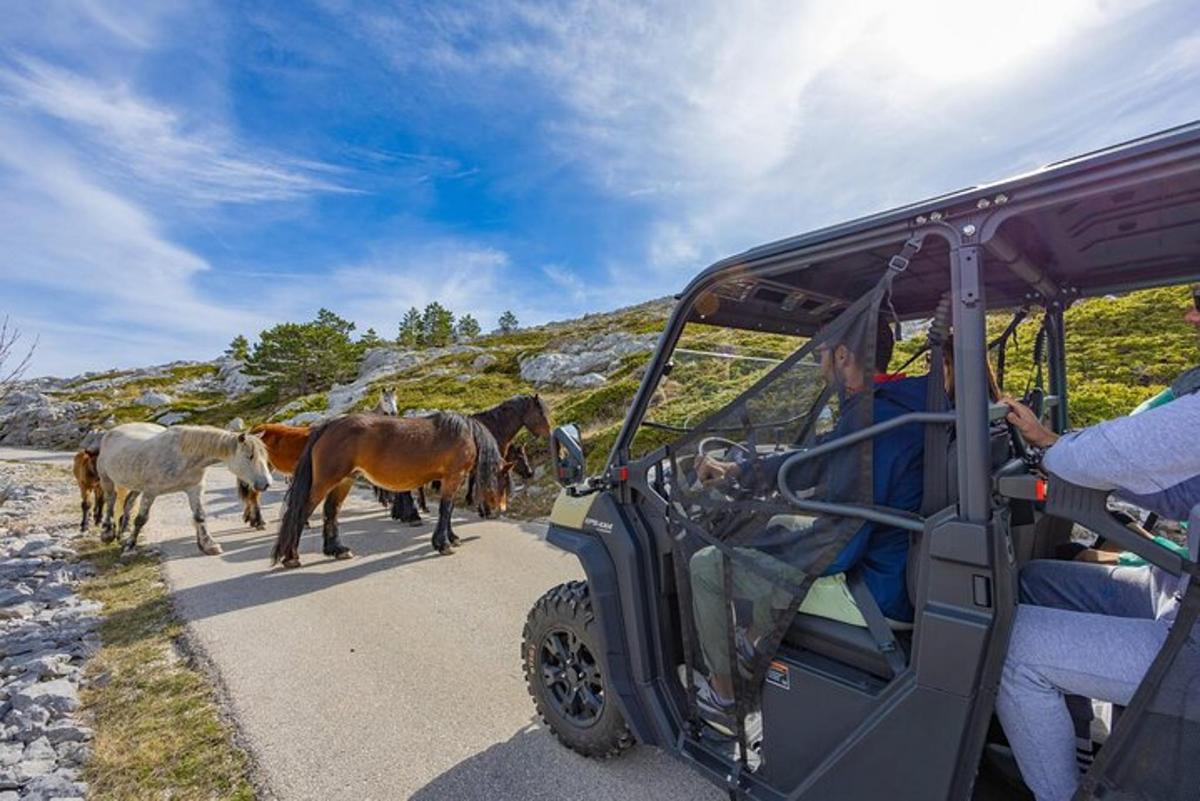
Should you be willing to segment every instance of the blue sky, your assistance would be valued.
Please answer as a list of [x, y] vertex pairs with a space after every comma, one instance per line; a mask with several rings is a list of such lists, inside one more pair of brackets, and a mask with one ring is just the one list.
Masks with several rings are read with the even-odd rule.
[[560, 319], [669, 294], [710, 261], [755, 244], [1015, 172], [1200, 117], [1200, 6], [1193, 2], [833, 2], [530, 3], [270, 2], [11, 1], [0, 29], [0, 309], [39, 342], [32, 373], [62, 374], [216, 355], [237, 332], [252, 335], [277, 321], [309, 319], [321, 305], [391, 337], [405, 308], [437, 300], [490, 326], [509, 307], [525, 324]]

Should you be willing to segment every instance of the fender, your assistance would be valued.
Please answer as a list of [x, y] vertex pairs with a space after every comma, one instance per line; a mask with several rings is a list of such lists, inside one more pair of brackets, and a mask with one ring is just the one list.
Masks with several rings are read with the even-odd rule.
[[589, 592], [600, 627], [604, 676], [608, 685], [615, 693], [619, 706], [628, 725], [639, 742], [649, 745], [659, 745], [654, 729], [644, 711], [633, 681], [622, 620], [617, 577], [613, 562], [605, 546], [595, 537], [586, 533], [551, 524], [546, 535], [547, 542], [576, 556], [583, 567], [589, 583]]

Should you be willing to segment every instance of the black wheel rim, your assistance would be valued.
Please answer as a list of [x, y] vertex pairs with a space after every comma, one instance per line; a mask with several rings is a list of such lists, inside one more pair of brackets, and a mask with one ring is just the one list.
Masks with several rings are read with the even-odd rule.
[[600, 671], [594, 656], [578, 636], [569, 630], [560, 629], [549, 632], [544, 638], [540, 651], [539, 667], [547, 698], [558, 714], [573, 725], [584, 728], [594, 725], [602, 714], [605, 703], [605, 695]]

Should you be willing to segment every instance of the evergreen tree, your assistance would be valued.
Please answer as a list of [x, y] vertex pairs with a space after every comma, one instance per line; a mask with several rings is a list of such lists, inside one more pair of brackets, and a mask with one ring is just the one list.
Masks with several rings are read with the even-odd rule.
[[433, 347], [445, 346], [451, 342], [454, 332], [454, 315], [439, 303], [435, 301], [426, 306], [422, 316], [422, 344]]
[[411, 307], [400, 322], [397, 343], [406, 348], [416, 348], [422, 344], [423, 334], [421, 312], [415, 307]]
[[480, 326], [476, 319], [470, 314], [464, 314], [458, 321], [455, 327], [455, 338], [459, 341], [468, 341], [478, 336], [481, 332]]
[[373, 327], [369, 327], [359, 339], [357, 344], [359, 345], [360, 349], [365, 351], [367, 349], [376, 347], [380, 345], [382, 341], [376, 332]]
[[247, 360], [245, 373], [263, 378], [263, 383], [275, 389], [282, 395], [292, 394], [303, 395], [326, 389], [334, 383], [351, 379], [357, 367], [359, 348], [350, 338], [355, 325], [326, 309], [321, 309], [315, 320], [307, 323], [282, 323], [262, 332]]
[[508, 333], [514, 331], [519, 327], [519, 322], [514, 313], [510, 310], [506, 310], [500, 317], [498, 321], [499, 330], [504, 333]]
[[250, 344], [245, 336], [238, 334], [231, 342], [224, 352], [225, 355], [236, 360], [244, 362], [249, 358], [250, 352]]

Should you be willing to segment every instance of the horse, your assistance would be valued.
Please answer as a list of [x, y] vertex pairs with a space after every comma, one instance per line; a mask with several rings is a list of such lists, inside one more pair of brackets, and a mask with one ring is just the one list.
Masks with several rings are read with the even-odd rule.
[[[551, 432], [548, 409], [539, 394], [515, 396], [489, 409], [472, 414], [472, 418], [483, 424], [493, 435], [501, 452], [507, 455], [513, 440], [523, 427], [538, 437], [548, 437]], [[394, 497], [391, 518], [416, 525], [422, 520], [410, 496], [406, 499], [398, 495]], [[473, 475], [468, 482], [466, 501], [469, 505], [475, 505]], [[517, 473], [525, 478], [531, 477], [532, 473], [525, 475]]]
[[100, 479], [96, 469], [97, 450], [81, 449], [73, 457], [73, 473], [79, 489], [81, 497], [82, 516], [79, 530], [84, 533], [88, 530], [89, 508], [94, 504], [94, 522], [98, 527], [102, 521], [104, 505], [104, 497], [101, 487]]
[[[393, 493], [395, 500], [392, 504], [391, 513], [392, 519], [403, 522], [407, 522], [411, 525], [419, 525], [422, 521], [417, 511], [428, 511], [424, 504], [424, 487], [417, 491], [419, 500], [417, 508], [413, 508], [414, 500], [412, 493]], [[534, 472], [529, 461], [525, 446], [513, 443], [508, 448], [504, 456], [505, 462], [512, 464], [511, 473], [523, 479], [527, 480], [533, 477]], [[489, 516], [486, 509], [481, 506], [476, 508], [480, 516], [485, 518]]]
[[305, 523], [319, 502], [324, 501], [323, 553], [338, 559], [352, 558], [352, 551], [339, 540], [337, 514], [358, 474], [372, 483], [396, 492], [408, 491], [434, 480], [441, 480], [443, 488], [438, 520], [431, 543], [440, 554], [448, 555], [459, 542], [450, 525], [454, 494], [469, 472], [476, 471], [488, 504], [501, 511], [505, 510], [509, 467], [504, 462], [494, 437], [480, 422], [460, 414], [441, 412], [425, 417], [390, 417], [368, 414], [353, 414], [328, 421], [312, 430], [285, 499], [285, 509], [272, 556], [272, 565], [281, 562], [286, 569], [300, 566], [298, 547]]
[[375, 406], [371, 410], [373, 413], [392, 416], [398, 415], [398, 409], [396, 397], [396, 391], [394, 387], [387, 387], [382, 390], [380, 399]]
[[129, 491], [125, 506], [127, 515], [133, 499], [140, 494], [141, 504], [130, 537], [123, 546], [125, 553], [133, 550], [155, 500], [160, 495], [175, 492], [186, 492], [193, 515], [197, 545], [207, 555], [219, 555], [223, 549], [208, 535], [202, 501], [205, 473], [209, 466], [223, 462], [237, 478], [261, 492], [270, 485], [270, 469], [266, 447], [257, 436], [231, 432], [209, 426], [179, 426], [168, 428], [153, 423], [130, 423], [115, 427], [103, 436], [96, 469], [107, 501], [101, 539], [106, 543], [114, 539], [113, 515], [118, 487]]
[[[267, 423], [256, 425], [250, 429], [250, 433], [260, 438], [266, 446], [270, 465], [273, 469], [289, 477], [294, 471], [306, 444], [310, 429], [305, 426], [294, 426], [282, 424]], [[237, 484], [238, 493], [243, 505], [243, 522], [261, 531], [266, 528], [260, 505], [260, 493], [247, 483], [239, 480]]]

